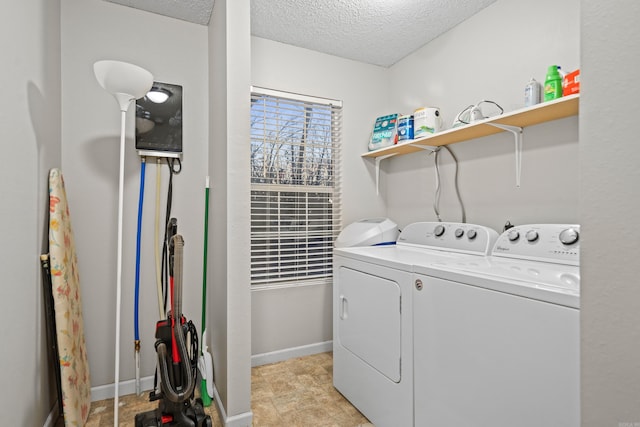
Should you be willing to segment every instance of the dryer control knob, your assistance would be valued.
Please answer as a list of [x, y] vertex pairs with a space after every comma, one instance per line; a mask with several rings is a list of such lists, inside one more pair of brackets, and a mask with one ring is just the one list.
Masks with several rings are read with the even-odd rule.
[[464, 230], [461, 228], [459, 228], [455, 230], [455, 237], [457, 238], [461, 238], [464, 234]]
[[467, 232], [467, 236], [469, 240], [474, 240], [477, 236], [477, 231], [473, 229], [472, 229]]
[[436, 237], [439, 237], [443, 235], [445, 231], [445, 227], [442, 225], [437, 225], [434, 230], [434, 235], [435, 233]]
[[579, 234], [577, 230], [573, 228], [569, 228], [564, 230], [560, 233], [559, 238], [562, 244], [566, 245], [570, 245], [576, 243], [579, 239]]
[[534, 242], [538, 240], [539, 236], [538, 232], [534, 230], [529, 230], [526, 234], [525, 236], [527, 241], [530, 242]]
[[516, 230], [512, 230], [508, 232], [507, 236], [509, 240], [509, 241], [514, 242], [518, 240], [520, 236], [519, 232]]

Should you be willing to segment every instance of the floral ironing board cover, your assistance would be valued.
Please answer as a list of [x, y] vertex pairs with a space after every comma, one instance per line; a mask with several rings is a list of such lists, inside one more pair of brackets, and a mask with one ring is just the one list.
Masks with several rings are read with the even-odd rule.
[[49, 175], [49, 246], [52, 289], [55, 310], [56, 330], [62, 386], [62, 394], [65, 426], [83, 426], [87, 419], [91, 403], [89, 370], [84, 333], [79, 275], [78, 276], [77, 258], [63, 177], [60, 169], [51, 169]]

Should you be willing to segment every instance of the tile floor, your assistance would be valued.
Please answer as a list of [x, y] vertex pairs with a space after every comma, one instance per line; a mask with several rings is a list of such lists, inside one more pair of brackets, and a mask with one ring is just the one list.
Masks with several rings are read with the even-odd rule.
[[[373, 427], [364, 416], [345, 399], [332, 385], [332, 370], [333, 362], [331, 352], [292, 359], [281, 362], [252, 368], [252, 395], [253, 427], [351, 427], [368, 426]], [[135, 414], [153, 409], [158, 404], [148, 402], [148, 393], [141, 397], [133, 395], [120, 397], [119, 424], [124, 427], [134, 427]], [[113, 399], [93, 402], [86, 427], [113, 426]], [[214, 427], [223, 427], [214, 404], [205, 409], [211, 416]]]

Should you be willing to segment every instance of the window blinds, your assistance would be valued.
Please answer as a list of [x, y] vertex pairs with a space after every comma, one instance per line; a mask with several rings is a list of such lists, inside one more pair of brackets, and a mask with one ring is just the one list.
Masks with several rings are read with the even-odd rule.
[[341, 161], [341, 102], [287, 93], [253, 87], [251, 105], [251, 278], [253, 286], [270, 286], [313, 283], [332, 280], [332, 253], [333, 243], [341, 227], [340, 171]]

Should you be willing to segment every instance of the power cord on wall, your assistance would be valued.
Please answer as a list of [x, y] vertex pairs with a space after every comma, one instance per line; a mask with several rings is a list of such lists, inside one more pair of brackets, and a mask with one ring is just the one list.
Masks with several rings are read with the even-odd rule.
[[167, 194], [167, 199], [165, 221], [165, 230], [162, 254], [162, 282], [164, 310], [166, 312], [168, 292], [169, 261], [168, 257], [169, 241], [170, 237], [169, 232], [173, 225], [171, 215], [173, 192], [173, 175], [181, 173], [182, 167], [181, 162], [179, 158], [167, 158], [167, 164], [169, 168], [169, 180]]
[[[440, 155], [439, 154], [441, 150], [437, 149], [434, 154], [434, 158], [436, 181], [436, 187], [433, 207], [436, 217], [439, 222], [443, 222], [440, 216], [439, 208], [441, 189], [441, 184], [439, 162]], [[451, 149], [446, 145], [441, 147], [447, 150], [453, 159], [455, 166], [454, 184], [458, 201], [460, 205], [462, 214], [462, 223], [466, 223], [466, 211], [460, 194], [458, 181], [459, 171], [457, 158]]]

